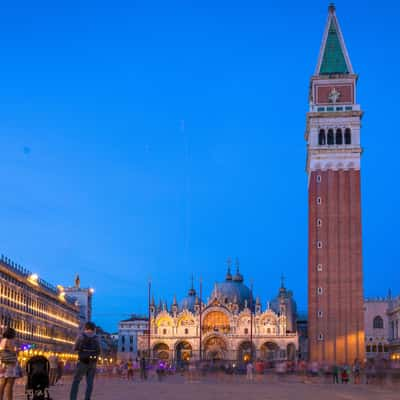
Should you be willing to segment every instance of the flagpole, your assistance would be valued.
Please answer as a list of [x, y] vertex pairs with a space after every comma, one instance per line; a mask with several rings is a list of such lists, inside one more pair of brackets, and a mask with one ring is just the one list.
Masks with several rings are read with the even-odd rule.
[[250, 322], [250, 343], [251, 347], [250, 352], [250, 361], [253, 362], [253, 282], [251, 282], [251, 286], [250, 295], [251, 293], [250, 300], [250, 311], [251, 315]]
[[202, 278], [200, 278], [200, 307], [199, 316], [200, 320], [199, 325], [200, 332], [199, 333], [199, 360], [202, 361]]
[[151, 279], [149, 279], [148, 284], [148, 335], [147, 339], [148, 339], [147, 347], [147, 351], [149, 359], [150, 362], [150, 353], [151, 333]]

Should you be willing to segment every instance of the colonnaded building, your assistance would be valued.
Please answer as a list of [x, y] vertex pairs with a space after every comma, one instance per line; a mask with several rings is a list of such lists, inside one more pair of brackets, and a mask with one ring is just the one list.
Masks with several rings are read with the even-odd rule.
[[79, 331], [79, 306], [74, 298], [67, 295], [62, 286], [53, 286], [5, 256], [1, 256], [0, 261], [0, 314], [1, 332], [8, 327], [15, 328], [17, 335], [16, 344], [19, 350], [19, 356], [22, 362], [32, 355], [39, 354], [48, 355], [55, 352], [63, 359], [75, 359], [77, 355], [71, 350]]
[[229, 266], [224, 282], [215, 283], [214, 288], [207, 301], [203, 302], [192, 285], [187, 296], [178, 303], [175, 296], [169, 309], [165, 302], [156, 306], [153, 299], [150, 305], [150, 335], [142, 334], [138, 336], [138, 351], [148, 354], [149, 349], [152, 359], [164, 360], [174, 363], [192, 360], [223, 360], [241, 363], [253, 359], [260, 359], [269, 361], [284, 360], [295, 360], [298, 349], [298, 335], [296, 331], [296, 306], [292, 292], [285, 288], [283, 281], [277, 296], [263, 308], [259, 297], [253, 298], [252, 290], [246, 285], [238, 267], [236, 274], [232, 275]]

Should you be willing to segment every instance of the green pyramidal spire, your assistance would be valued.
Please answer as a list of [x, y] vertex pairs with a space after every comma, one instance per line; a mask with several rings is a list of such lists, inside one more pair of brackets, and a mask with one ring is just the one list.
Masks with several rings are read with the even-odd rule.
[[333, 20], [332, 19], [329, 29], [320, 70], [320, 74], [346, 73], [350, 72], [348, 70], [343, 52], [338, 35], [337, 29]]
[[325, 30], [323, 42], [320, 51], [318, 66], [316, 73], [319, 75], [344, 74], [353, 73], [352, 67], [349, 59], [343, 38], [336, 15], [335, 7], [332, 3], [329, 7], [329, 11], [327, 24]]

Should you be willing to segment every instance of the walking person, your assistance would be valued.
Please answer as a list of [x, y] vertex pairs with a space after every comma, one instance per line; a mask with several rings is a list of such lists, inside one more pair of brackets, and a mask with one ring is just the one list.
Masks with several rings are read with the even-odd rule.
[[249, 361], [246, 366], [246, 378], [249, 383], [253, 382], [253, 364]]
[[332, 369], [333, 381], [334, 384], [338, 384], [339, 382], [339, 376], [340, 370], [339, 372], [339, 367], [335, 364]]
[[84, 331], [77, 339], [74, 348], [74, 350], [78, 352], [78, 362], [71, 387], [70, 400], [77, 400], [77, 397], [80, 383], [83, 377], [86, 376], [86, 389], [85, 400], [90, 400], [93, 388], [94, 380], [96, 372], [97, 359], [100, 354], [100, 343], [95, 331], [96, 331], [96, 325], [92, 322], [87, 322], [84, 327]]
[[13, 389], [15, 381], [17, 377], [16, 373], [17, 367], [18, 362], [17, 355], [15, 348], [15, 343], [16, 331], [11, 328], [7, 328], [4, 333], [2, 338], [0, 342], [0, 400], [13, 400]]
[[140, 375], [142, 380], [147, 380], [146, 362], [145, 358], [143, 355], [142, 358], [140, 360]]
[[354, 384], [360, 384], [361, 378], [360, 379], [361, 371], [361, 365], [358, 359], [355, 359], [353, 366], [353, 370]]
[[129, 359], [127, 363], [127, 380], [132, 380], [133, 382], [134, 374], [133, 363], [132, 359]]
[[52, 353], [48, 358], [50, 368], [49, 375], [49, 383], [52, 387], [53, 386], [57, 383], [56, 382], [58, 374], [58, 358], [56, 355]]

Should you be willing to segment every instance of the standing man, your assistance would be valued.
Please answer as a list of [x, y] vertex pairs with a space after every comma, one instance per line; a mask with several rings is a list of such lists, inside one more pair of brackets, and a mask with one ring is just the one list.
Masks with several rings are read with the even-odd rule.
[[95, 331], [97, 326], [92, 322], [86, 322], [83, 333], [77, 338], [74, 348], [74, 350], [78, 352], [78, 362], [71, 388], [70, 396], [70, 400], [77, 400], [79, 385], [83, 377], [86, 376], [86, 389], [85, 400], [90, 400], [93, 388], [94, 378], [95, 377], [97, 360], [100, 353], [100, 343]]

